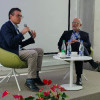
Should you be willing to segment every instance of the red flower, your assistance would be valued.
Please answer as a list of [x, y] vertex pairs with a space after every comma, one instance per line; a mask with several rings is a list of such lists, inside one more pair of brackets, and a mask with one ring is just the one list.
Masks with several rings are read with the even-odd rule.
[[7, 94], [11, 94], [7, 91], [3, 91], [5, 92], [2, 94], [2, 97], [6, 96]]
[[22, 95], [13, 95], [14, 98], [17, 99], [23, 100], [23, 99]]
[[50, 92], [48, 91], [46, 92], [44, 92], [44, 96], [46, 96], [50, 94]]
[[61, 92], [64, 91], [68, 91], [66, 89], [60, 86], [59, 88]]
[[57, 85], [53, 85], [50, 89], [55, 92], [55, 88], [56, 88], [60, 89], [61, 93], [63, 91], [68, 91], [66, 89], [56, 84]]
[[49, 80], [43, 79], [43, 83], [46, 85], [50, 85], [52, 82], [53, 81]]
[[46, 85], [49, 85], [53, 82], [50, 80], [48, 80], [48, 84]]
[[58, 90], [60, 86], [56, 84], [55, 86], [53, 83], [53, 85], [50, 89], [55, 92], [55, 88], [58, 88]]
[[36, 100], [43, 100], [43, 98], [39, 98]]
[[44, 89], [42, 88], [38, 91], [40, 92]]
[[59, 88], [60, 86], [56, 84], [57, 85], [54, 85], [55, 88]]
[[55, 87], [52, 86], [50, 89], [55, 92]]
[[57, 98], [59, 98], [59, 95], [57, 91]]
[[47, 84], [47, 80], [45, 79], [43, 79], [43, 82], [46, 86]]

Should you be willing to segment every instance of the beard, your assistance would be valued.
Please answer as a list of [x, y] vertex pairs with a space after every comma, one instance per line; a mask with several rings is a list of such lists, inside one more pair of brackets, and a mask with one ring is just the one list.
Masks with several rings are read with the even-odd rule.
[[75, 31], [79, 31], [80, 30], [80, 26], [77, 27], [73, 26], [73, 30]]

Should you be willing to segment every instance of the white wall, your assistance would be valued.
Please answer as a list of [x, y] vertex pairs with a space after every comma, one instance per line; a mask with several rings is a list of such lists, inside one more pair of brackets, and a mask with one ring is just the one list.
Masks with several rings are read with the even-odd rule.
[[95, 0], [95, 7], [94, 20], [94, 46], [93, 44], [94, 52], [94, 58], [99, 61], [100, 61], [100, 1], [99, 0]]
[[[8, 14], [9, 10], [13, 7], [20, 7], [18, 8], [22, 9], [22, 15], [25, 17], [22, 19], [22, 23], [18, 26], [20, 26], [20, 31], [24, 26], [22, 25], [26, 24], [32, 29], [36, 31], [37, 33], [36, 41], [35, 45], [30, 45], [26, 48], [35, 47], [40, 47], [44, 49], [45, 53], [48, 52], [57, 52], [58, 50], [57, 43], [60, 37], [64, 30], [67, 30], [68, 24], [68, 0], [0, 0], [0, 15], [1, 13], [0, 20], [0, 26], [5, 22], [8, 20]], [[73, 2], [71, 2], [74, 7], [75, 8], [71, 9], [72, 14], [71, 15], [72, 17], [76, 17], [77, 14], [76, 3], [77, 0], [73, 0]], [[27, 38], [30, 36], [27, 34], [24, 36]]]
[[70, 29], [72, 29], [72, 23], [73, 19], [78, 17], [79, 9], [79, 0], [73, 0], [75, 1], [71, 0], [69, 1], [71, 1], [70, 12]]
[[90, 40], [93, 47], [93, 41], [94, 27], [94, 8], [95, 4], [94, 6], [94, 0], [79, 0], [79, 17], [82, 21], [82, 28], [80, 28], [84, 31], [88, 32], [90, 37]]
[[93, 58], [96, 62], [96, 60], [100, 61], [100, 1], [98, 0], [79, 0], [79, 12], [78, 10], [79, 14], [79, 18], [81, 18], [83, 23], [82, 30], [88, 32], [90, 36], [91, 44], [92, 42], [93, 52]]

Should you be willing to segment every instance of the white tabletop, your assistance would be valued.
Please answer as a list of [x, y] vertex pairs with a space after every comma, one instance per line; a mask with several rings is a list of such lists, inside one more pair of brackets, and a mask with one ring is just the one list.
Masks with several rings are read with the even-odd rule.
[[80, 61], [91, 60], [93, 58], [89, 56], [78, 56], [80, 55], [76, 56], [67, 56], [63, 58], [61, 58], [57, 55], [53, 56], [54, 59], [62, 60], [73, 61]]

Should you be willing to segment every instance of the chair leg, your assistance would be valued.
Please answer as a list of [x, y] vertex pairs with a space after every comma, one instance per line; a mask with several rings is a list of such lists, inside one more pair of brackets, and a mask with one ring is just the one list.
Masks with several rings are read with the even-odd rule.
[[9, 74], [3, 78], [0, 82], [1, 84], [11, 73], [12, 75], [12, 69]]
[[63, 76], [63, 81], [69, 74], [69, 72], [66, 72], [64, 78]]
[[[63, 80], [69, 75], [69, 71], [67, 73], [66, 71], [64, 78], [63, 76]], [[88, 80], [84, 73], [81, 75], [85, 78], [86, 82]]]
[[84, 73], [82, 74], [86, 81], [88, 80]]
[[13, 69], [11, 74], [9, 74], [7, 81], [7, 83], [10, 79], [13, 73]]
[[17, 75], [15, 69], [13, 69], [13, 73], [17, 86], [19, 91], [21, 91], [21, 89], [18, 82], [16, 75]]
[[16, 76], [18, 75], [16, 74], [20, 75], [15, 71], [16, 70], [12, 68], [9, 74], [3, 78], [0, 82], [1, 83], [8, 77], [7, 83], [13, 74], [15, 79], [19, 92], [20, 90], [21, 92], [21, 88], [20, 87]]

